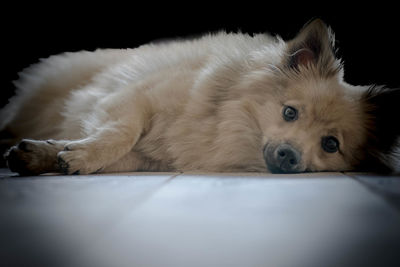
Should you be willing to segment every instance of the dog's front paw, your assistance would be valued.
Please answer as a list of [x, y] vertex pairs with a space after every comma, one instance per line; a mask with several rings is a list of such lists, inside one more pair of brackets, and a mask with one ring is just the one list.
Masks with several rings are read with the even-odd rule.
[[23, 176], [33, 175], [37, 174], [29, 168], [29, 156], [24, 155], [25, 153], [24, 151], [18, 148], [18, 146], [12, 146], [4, 155], [4, 159], [6, 160], [7, 164], [7, 165], [12, 172], [16, 172]]
[[96, 160], [96, 156], [90, 147], [90, 146], [83, 144], [75, 142], [71, 142], [65, 146], [63, 151], [61, 151], [57, 154], [59, 170], [65, 174], [87, 174], [94, 173], [100, 170], [102, 167], [100, 162]]
[[21, 176], [36, 175], [54, 170], [54, 164], [55, 158], [52, 158], [52, 149], [50, 148], [51, 144], [44, 141], [40, 141], [25, 139], [23, 139], [20, 143], [15, 146], [11, 147], [4, 155], [4, 157], [7, 162], [7, 164], [11, 171], [19, 173]]

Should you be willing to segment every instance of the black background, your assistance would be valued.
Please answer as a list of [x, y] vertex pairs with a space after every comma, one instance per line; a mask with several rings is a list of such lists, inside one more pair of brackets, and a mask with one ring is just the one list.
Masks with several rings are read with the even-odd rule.
[[57, 4], [31, 5], [20, 3], [4, 7], [1, 19], [2, 72], [1, 86], [2, 94], [0, 106], [4, 105], [14, 90], [12, 83], [18, 77], [17, 73], [27, 66], [51, 55], [67, 51], [92, 50], [99, 48], [123, 48], [134, 47], [154, 40], [193, 36], [220, 30], [237, 31], [252, 33], [267, 32], [280, 35], [285, 39], [291, 39], [306, 22], [313, 18], [320, 18], [332, 27], [336, 35], [338, 54], [345, 61], [345, 80], [353, 84], [384, 84], [394, 88], [400, 85], [399, 71], [400, 55], [398, 37], [400, 22], [397, 7], [382, 5], [378, 6], [373, 3], [368, 6], [349, 3], [345, 5], [337, 2], [327, 2], [321, 1], [319, 9], [313, 4], [301, 3], [297, 5], [282, 2], [280, 6], [270, 5], [266, 2], [226, 3], [184, 2], [176, 5], [151, 2], [145, 5], [134, 2], [125, 3], [111, 2], [86, 5], [70, 2], [57, 2]]

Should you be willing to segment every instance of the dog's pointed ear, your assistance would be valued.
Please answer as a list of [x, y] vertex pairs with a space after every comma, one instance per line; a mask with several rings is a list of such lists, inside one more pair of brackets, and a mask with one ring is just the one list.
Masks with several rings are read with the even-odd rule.
[[289, 68], [298, 70], [302, 67], [308, 67], [309, 65], [313, 65], [317, 67], [317, 69], [321, 71], [321, 74], [335, 74], [340, 70], [341, 64], [336, 58], [334, 52], [334, 36], [331, 30], [327, 27], [323, 21], [319, 19], [315, 19], [304, 26], [303, 28], [295, 38], [288, 42], [287, 47], [288, 46], [286, 63]]

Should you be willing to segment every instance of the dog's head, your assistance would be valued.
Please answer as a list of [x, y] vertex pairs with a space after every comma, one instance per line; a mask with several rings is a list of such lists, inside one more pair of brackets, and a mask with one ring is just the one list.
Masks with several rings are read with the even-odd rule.
[[259, 105], [255, 112], [263, 135], [263, 156], [270, 171], [280, 173], [290, 173], [310, 171], [389, 170], [392, 163], [389, 156], [394, 150], [400, 130], [397, 114], [397, 107], [400, 103], [400, 90], [393, 90], [375, 86], [367, 87], [349, 85], [343, 81], [343, 67], [341, 61], [335, 57], [332, 31], [319, 20], [315, 20], [303, 28], [296, 38], [284, 44], [283, 52], [280, 63], [268, 66], [269, 75], [267, 79], [255, 79], [254, 88], [259, 88], [263, 86], [274, 87], [263, 99], [257, 100]]

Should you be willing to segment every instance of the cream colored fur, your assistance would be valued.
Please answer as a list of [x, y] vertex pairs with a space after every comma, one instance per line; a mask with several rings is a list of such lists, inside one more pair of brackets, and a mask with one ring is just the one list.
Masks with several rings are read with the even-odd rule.
[[[12, 148], [29, 172], [36, 173], [55, 171], [80, 174], [98, 172], [149, 170], [155, 171], [188, 170], [217, 171], [267, 171], [262, 151], [266, 142], [282, 142], [290, 140], [302, 148], [304, 169], [315, 171], [322, 170], [350, 170], [354, 161], [352, 154], [363, 141], [363, 130], [359, 126], [362, 114], [355, 102], [363, 87], [357, 88], [346, 84], [342, 79], [342, 72], [323, 78], [312, 68], [290, 74], [280, 73], [286, 60], [291, 43], [266, 34], [251, 35], [220, 33], [207, 35], [198, 39], [145, 45], [135, 49], [105, 50], [61, 54], [44, 60], [21, 73], [21, 78], [16, 84], [18, 89], [17, 94], [1, 113], [0, 128], [13, 134], [15, 138], [7, 141], [16, 143], [25, 138], [23, 148], [16, 146]], [[320, 137], [333, 132], [339, 138], [344, 153], [333, 155], [325, 153], [320, 149]], [[288, 103], [299, 106], [303, 112], [302, 120], [295, 124], [289, 124], [282, 120], [282, 106]], [[322, 22], [315, 22], [302, 32], [314, 28], [329, 34]], [[331, 64], [339, 64], [334, 58]]]

